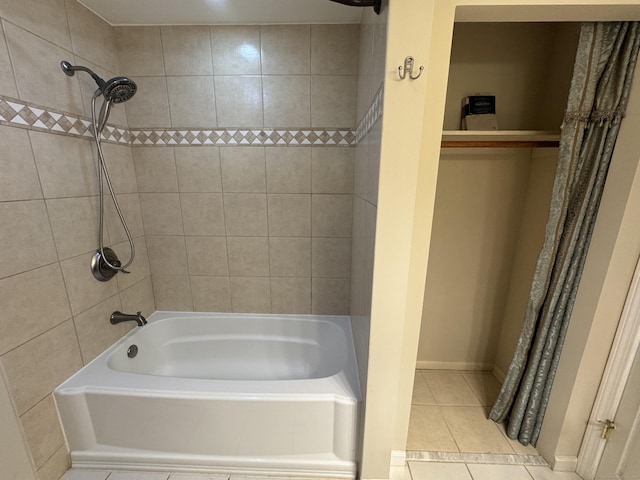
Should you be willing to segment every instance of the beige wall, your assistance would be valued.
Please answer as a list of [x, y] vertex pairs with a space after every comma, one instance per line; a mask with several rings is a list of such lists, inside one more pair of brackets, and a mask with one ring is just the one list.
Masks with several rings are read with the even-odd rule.
[[461, 102], [464, 97], [476, 94], [491, 94], [496, 96], [496, 108], [499, 130], [558, 130], [562, 120], [572, 69], [578, 30], [575, 25], [559, 23], [455, 23], [444, 122], [444, 130], [460, 130]]
[[538, 256], [543, 244], [558, 154], [558, 149], [536, 149], [532, 152], [531, 167], [523, 211], [519, 228], [516, 251], [512, 262], [509, 286], [500, 333], [494, 360], [495, 372], [500, 379], [506, 373], [512, 358], [525, 314], [532, 280]]
[[[91, 253], [97, 246], [97, 188], [92, 144], [88, 139], [0, 125], [0, 142], [3, 152], [0, 162], [0, 297], [3, 308], [0, 314], [0, 362], [6, 373], [8, 386], [39, 480], [56, 480], [68, 468], [69, 460], [50, 391], [126, 332], [126, 327], [109, 325], [108, 316], [114, 310], [151, 312], [155, 310], [142, 225], [131, 149], [127, 146], [109, 144], [104, 147], [112, 172], [112, 180], [136, 238], [137, 256], [129, 276], [120, 275], [109, 283], [100, 283], [92, 277], [89, 267]], [[96, 86], [90, 78], [82, 74], [69, 78], [58, 67], [62, 59], [85, 64], [108, 77], [118, 72], [114, 33], [109, 26], [72, 0], [41, 2], [34, 1], [0, 3], [2, 30], [0, 42], [0, 95], [29, 102], [41, 108], [87, 116], [89, 99]], [[115, 244], [122, 257], [128, 254], [123, 233], [110, 210], [107, 225], [107, 244]], [[122, 107], [115, 107], [112, 121], [126, 127], [126, 118]]]
[[492, 370], [494, 364], [511, 277], [512, 266], [526, 197], [531, 165], [531, 149], [444, 149], [440, 159], [431, 245], [425, 292], [424, 307], [417, 364], [419, 368], [478, 369]]
[[[350, 147], [174, 146], [133, 147], [133, 156], [138, 182], [156, 304], [159, 310], [283, 313], [348, 314], [350, 307], [350, 273], [355, 149]], [[269, 26], [117, 27], [116, 32], [122, 74], [129, 75], [140, 85], [138, 95], [126, 105], [130, 128], [223, 128], [260, 129], [265, 127], [293, 129], [352, 128], [356, 122], [356, 100], [358, 25], [285, 25]]]
[[[383, 130], [372, 307], [367, 410], [365, 423], [362, 478], [387, 478], [391, 450], [405, 450], [422, 306], [439, 156], [439, 148], [446, 93], [449, 60], [454, 18], [488, 21], [547, 21], [551, 20], [574, 21], [623, 18], [640, 19], [640, 1], [595, 2], [585, 5], [583, 1], [565, 0], [533, 0], [525, 5], [508, 0], [398, 1], [390, 4], [387, 56], [385, 110]], [[418, 63], [425, 66], [422, 81], [402, 82], [395, 80], [396, 68], [407, 54], [412, 54]], [[562, 431], [577, 431], [562, 421], [567, 413], [566, 404], [562, 405], [554, 401], [549, 410], [558, 413]], [[563, 381], [567, 391], [572, 392], [577, 385], [575, 377], [566, 376]], [[550, 445], [560, 437], [558, 431], [538, 443]], [[416, 105], [422, 105], [424, 109], [416, 111]], [[391, 419], [389, 412], [397, 412]]]

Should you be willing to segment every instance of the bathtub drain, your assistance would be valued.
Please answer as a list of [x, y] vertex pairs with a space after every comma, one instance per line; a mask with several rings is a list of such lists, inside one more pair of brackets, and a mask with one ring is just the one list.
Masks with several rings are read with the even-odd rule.
[[133, 358], [137, 355], [138, 351], [138, 349], [137, 345], [133, 344], [127, 349], [127, 355], [129, 358]]

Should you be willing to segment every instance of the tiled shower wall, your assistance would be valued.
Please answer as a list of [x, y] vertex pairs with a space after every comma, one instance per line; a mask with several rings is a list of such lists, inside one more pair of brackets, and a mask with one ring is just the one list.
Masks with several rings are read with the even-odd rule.
[[388, 1], [383, 1], [380, 15], [375, 15], [370, 8], [364, 11], [359, 33], [360, 53], [357, 93], [357, 118], [366, 120], [360, 122], [357, 135], [358, 139], [354, 169], [353, 230], [351, 274], [351, 303], [350, 307], [352, 327], [362, 393], [366, 393], [369, 336], [371, 315], [371, 297], [374, 259], [380, 155], [380, 146], [382, 130], [382, 105], [385, 76], [386, 37], [388, 12]]
[[[119, 275], [115, 281], [104, 283], [95, 281], [89, 271], [90, 254], [97, 246], [97, 189], [92, 142], [81, 137], [54, 134], [46, 126], [40, 130], [10, 126], [4, 121], [0, 132], [0, 361], [37, 475], [42, 480], [56, 480], [68, 468], [69, 462], [51, 393], [54, 388], [125, 333], [125, 327], [109, 325], [108, 314], [117, 309], [149, 313], [155, 310], [138, 199], [138, 191], [131, 149], [128, 145], [106, 145], [114, 184], [135, 236], [138, 253], [130, 275]], [[15, 99], [14, 108], [27, 102], [39, 108], [21, 110], [25, 117], [37, 115], [45, 109], [87, 117], [90, 97], [95, 87], [87, 75], [68, 77], [60, 70], [59, 63], [62, 59], [85, 64], [108, 78], [119, 71], [113, 29], [72, 0], [0, 0], [0, 93], [5, 101]], [[128, 253], [123, 233], [110, 210], [107, 227], [107, 237], [125, 257]], [[124, 110], [117, 106], [112, 117], [117, 124], [126, 125]], [[10, 117], [8, 109], [0, 112], [5, 121]]]
[[[354, 147], [310, 144], [306, 146], [266, 146], [258, 139], [262, 130], [314, 132], [326, 140], [321, 131], [355, 128], [358, 54], [358, 25], [298, 25], [294, 26], [246, 26], [116, 27], [121, 74], [131, 76], [139, 84], [138, 94], [125, 105], [130, 128], [144, 131], [187, 130], [227, 129], [230, 142], [220, 146], [176, 145], [156, 139], [157, 146], [134, 146], [133, 153], [157, 309], [174, 310], [338, 314], [349, 314]], [[232, 134], [237, 130], [257, 132], [253, 146], [233, 146]]]

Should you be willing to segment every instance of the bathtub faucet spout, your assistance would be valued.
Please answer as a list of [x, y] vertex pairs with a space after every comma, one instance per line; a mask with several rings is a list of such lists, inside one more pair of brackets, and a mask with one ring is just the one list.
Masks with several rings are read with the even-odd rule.
[[135, 314], [126, 314], [119, 311], [114, 311], [110, 317], [110, 323], [115, 325], [116, 324], [129, 321], [133, 321], [137, 323], [138, 326], [143, 326], [147, 324], [147, 321], [140, 311]]

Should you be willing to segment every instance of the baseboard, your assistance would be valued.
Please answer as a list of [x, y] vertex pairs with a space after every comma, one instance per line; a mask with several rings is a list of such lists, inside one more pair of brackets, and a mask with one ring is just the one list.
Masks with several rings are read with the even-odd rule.
[[406, 451], [402, 451], [392, 450], [391, 455], [390, 467], [399, 466], [405, 466], [406, 462]]
[[578, 460], [578, 456], [555, 456], [554, 461], [552, 468], [553, 471], [562, 472], [575, 472], [577, 467]]
[[506, 376], [506, 373], [501, 370], [498, 366], [494, 365], [492, 371], [492, 373], [501, 384], [503, 384]]
[[486, 363], [464, 362], [449, 362], [427, 361], [416, 361], [416, 369], [423, 370], [467, 370], [486, 371], [490, 371], [494, 368], [493, 364]]

